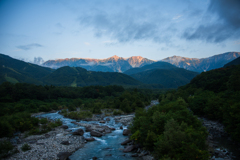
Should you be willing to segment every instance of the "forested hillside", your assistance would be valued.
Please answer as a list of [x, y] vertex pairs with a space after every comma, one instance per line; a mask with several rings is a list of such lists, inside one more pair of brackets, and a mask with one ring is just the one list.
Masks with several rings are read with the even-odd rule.
[[142, 84], [142, 83], [125, 74], [113, 72], [103, 72], [87, 71], [86, 69], [79, 67], [71, 67], [65, 66], [67, 67], [62, 67], [58, 69], [52, 73], [43, 78], [43, 82], [46, 84], [60, 86], [81, 86], [100, 85], [104, 85], [102, 86], [109, 85], [138, 85]]
[[147, 148], [159, 159], [164, 158], [179, 159], [183, 160], [188, 159], [208, 159], [208, 154], [207, 147], [204, 143], [206, 138], [206, 131], [199, 122], [196, 116], [193, 116], [192, 112], [196, 115], [205, 117], [212, 120], [217, 120], [223, 123], [227, 132], [229, 133], [234, 140], [240, 142], [240, 126], [239, 128], [240, 120], [240, 104], [239, 100], [240, 94], [240, 65], [237, 65], [204, 72], [192, 79], [190, 83], [175, 90], [169, 91], [159, 96], [159, 100], [160, 104], [151, 108], [147, 111], [141, 110], [137, 111], [132, 127], [131, 126], [133, 132], [132, 139], [133, 139]]

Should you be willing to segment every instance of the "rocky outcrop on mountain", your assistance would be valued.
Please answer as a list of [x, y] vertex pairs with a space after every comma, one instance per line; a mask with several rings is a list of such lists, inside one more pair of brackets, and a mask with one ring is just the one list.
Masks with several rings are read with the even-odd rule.
[[163, 61], [170, 63], [178, 67], [193, 71], [197, 72], [201, 72], [210, 70], [223, 67], [224, 65], [233, 60], [239, 57], [240, 57], [240, 52], [228, 52], [226, 53], [215, 55], [211, 57], [198, 59], [196, 58], [189, 58], [177, 56], [169, 57], [162, 60]]
[[140, 56], [133, 56], [131, 57], [126, 59], [130, 65], [134, 68], [136, 67], [140, 67], [150, 64], [154, 63], [155, 61], [147, 59], [148, 58], [144, 58]]
[[59, 68], [65, 66], [76, 67], [80, 67], [84, 68], [88, 70], [94, 71], [113, 72], [123, 72], [131, 68], [144, 66], [144, 65], [153, 63], [155, 61], [139, 56], [135, 56], [128, 58], [123, 58], [115, 55], [111, 57], [106, 59], [99, 59], [79, 58], [75, 58], [67, 59], [69, 58], [64, 59], [50, 60], [43, 63], [44, 66], [52, 68]]

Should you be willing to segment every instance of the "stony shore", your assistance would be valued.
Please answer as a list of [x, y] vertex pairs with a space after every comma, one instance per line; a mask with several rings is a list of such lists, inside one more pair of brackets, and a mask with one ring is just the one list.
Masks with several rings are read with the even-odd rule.
[[[23, 135], [19, 135], [19, 139], [17, 141], [16, 148], [18, 149], [19, 153], [17, 153], [6, 159], [11, 160], [27, 160], [25, 159], [32, 160], [42, 160], [40, 159], [49, 160], [54, 160], [58, 159], [57, 155], [61, 152], [67, 152], [71, 153], [84, 146], [84, 144], [85, 140], [84, 140], [83, 136], [75, 135], [70, 134], [68, 131], [60, 127], [58, 127], [53, 130], [55, 131], [51, 131], [46, 134], [42, 135], [34, 135], [24, 138], [23, 139]], [[24, 153], [21, 149], [22, 145], [26, 143], [32, 148]], [[69, 142], [67, 144], [69, 145], [60, 144], [65, 141]]]

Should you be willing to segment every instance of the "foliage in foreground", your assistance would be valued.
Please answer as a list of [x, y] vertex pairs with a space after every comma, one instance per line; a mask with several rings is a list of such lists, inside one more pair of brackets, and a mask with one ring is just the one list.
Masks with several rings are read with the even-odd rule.
[[202, 126], [201, 122], [188, 110], [188, 106], [186, 102], [180, 97], [178, 100], [161, 104], [153, 107], [146, 111], [140, 108], [136, 113], [131, 129], [133, 134], [131, 138], [135, 140], [138, 143], [142, 145], [147, 149], [153, 152], [153, 153], [157, 159], [164, 159], [164, 158], [184, 160], [189, 159], [208, 159], [208, 155], [209, 156], [205, 142], [207, 135], [206, 128]]
[[24, 151], [25, 153], [25, 151], [30, 150], [31, 150], [31, 146], [30, 146], [26, 143], [24, 144], [23, 144], [21, 148], [23, 152]]
[[186, 102], [191, 110], [197, 115], [205, 117], [212, 120], [217, 120], [223, 123], [226, 131], [230, 134], [233, 139], [240, 142], [240, 104], [239, 100], [240, 94], [240, 65], [222, 68], [202, 73], [196, 77], [187, 85], [179, 88], [175, 91], [170, 91], [163, 95], [160, 95], [159, 100], [163, 103], [176, 100], [178, 97], [182, 97]]
[[11, 154], [12, 154], [17, 151], [12, 149], [14, 149], [14, 147], [9, 141], [5, 140], [3, 141], [1, 141], [0, 144], [0, 159], [3, 158], [4, 158], [10, 155]]

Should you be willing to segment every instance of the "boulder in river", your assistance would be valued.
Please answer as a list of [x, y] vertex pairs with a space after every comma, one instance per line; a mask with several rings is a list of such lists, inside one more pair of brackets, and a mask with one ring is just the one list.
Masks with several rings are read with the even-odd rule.
[[62, 125], [61, 128], [66, 129], [68, 129], [68, 126], [66, 125]]
[[97, 131], [102, 133], [103, 132], [106, 130], [102, 128], [98, 128]]
[[128, 145], [126, 144], [130, 142], [133, 141], [128, 139], [126, 140], [125, 141], [120, 144], [122, 145]]
[[113, 132], [109, 129], [105, 129], [105, 133], [110, 133]]
[[90, 127], [88, 128], [86, 128], [86, 132], [88, 132], [92, 131], [92, 128]]
[[123, 151], [124, 152], [130, 152], [135, 149], [135, 145], [129, 145], [131, 146], [127, 146]]
[[122, 125], [121, 127], [120, 125], [120, 129], [123, 129]]
[[103, 134], [94, 130], [93, 130], [90, 132], [91, 136], [101, 137], [102, 135]]
[[66, 152], [59, 152], [57, 155], [57, 157], [61, 160], [67, 160], [68, 158], [71, 154], [72, 153]]
[[78, 135], [82, 136], [84, 133], [83, 129], [79, 129], [75, 131], [74, 130], [73, 135]]
[[123, 135], [128, 135], [132, 132], [128, 129], [124, 129], [123, 131]]
[[105, 123], [105, 121], [103, 120], [101, 120], [100, 123]]
[[84, 139], [87, 141], [95, 141], [95, 138], [91, 137], [87, 138]]

